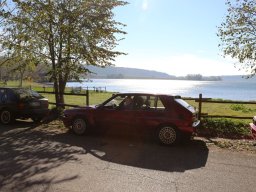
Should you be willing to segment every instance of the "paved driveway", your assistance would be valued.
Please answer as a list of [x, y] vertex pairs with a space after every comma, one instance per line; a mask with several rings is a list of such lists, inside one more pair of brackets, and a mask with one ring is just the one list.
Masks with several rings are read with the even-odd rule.
[[132, 137], [86, 136], [79, 137], [74, 135], [61, 126], [56, 122], [46, 125], [37, 126], [29, 122], [18, 122], [18, 125], [6, 126], [0, 125], [0, 191], [58, 191], [62, 192], [95, 191], [117, 192], [124, 191], [175, 191], [179, 192], [186, 191], [256, 191], [256, 155], [247, 153], [232, 152], [227, 150], [220, 149], [214, 146], [207, 146], [202, 140], [195, 140], [190, 143], [174, 147], [166, 147], [147, 141], [141, 141], [140, 139]]

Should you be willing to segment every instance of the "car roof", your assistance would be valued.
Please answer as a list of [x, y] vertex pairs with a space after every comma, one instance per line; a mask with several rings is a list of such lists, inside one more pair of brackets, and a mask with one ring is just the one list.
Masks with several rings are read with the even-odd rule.
[[182, 98], [178, 95], [174, 95], [176, 96], [168, 94], [163, 94], [149, 93], [140, 92], [136, 92], [132, 93], [130, 92], [128, 93], [117, 93], [114, 95], [118, 95], [122, 96], [123, 94], [123, 96], [127, 95], [138, 96], [144, 95], [149, 96], [166, 96], [178, 98]]

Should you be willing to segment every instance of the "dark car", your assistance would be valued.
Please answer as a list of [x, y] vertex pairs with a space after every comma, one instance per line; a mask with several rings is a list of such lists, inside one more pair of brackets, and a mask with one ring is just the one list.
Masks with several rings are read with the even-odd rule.
[[48, 99], [45, 98], [38, 93], [32, 90], [23, 88], [16, 88], [0, 87], [0, 122], [3, 124], [7, 124], [11, 123], [14, 119], [21, 118], [32, 118], [33, 121], [41, 121], [43, 117], [47, 115], [48, 111]]
[[135, 134], [144, 134], [148, 133], [152, 134], [163, 144], [170, 145], [178, 142], [183, 137], [190, 137], [200, 122], [197, 118], [197, 114], [194, 108], [178, 96], [165, 95], [138, 93], [124, 93], [120, 94], [116, 94], [98, 106], [90, 107], [84, 107], [69, 109], [64, 111], [63, 121], [65, 125], [73, 130], [76, 134], [81, 135], [93, 131], [98, 130], [106, 132], [110, 130], [116, 132], [135, 132]]

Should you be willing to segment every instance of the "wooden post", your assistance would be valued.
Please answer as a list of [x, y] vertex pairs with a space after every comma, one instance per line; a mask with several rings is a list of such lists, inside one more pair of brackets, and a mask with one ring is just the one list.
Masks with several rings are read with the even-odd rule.
[[199, 107], [198, 111], [199, 109], [198, 114], [198, 119], [201, 120], [202, 104], [202, 95], [200, 92], [199, 97], [199, 104], [198, 109]]
[[89, 90], [87, 88], [86, 93], [86, 106], [89, 106]]

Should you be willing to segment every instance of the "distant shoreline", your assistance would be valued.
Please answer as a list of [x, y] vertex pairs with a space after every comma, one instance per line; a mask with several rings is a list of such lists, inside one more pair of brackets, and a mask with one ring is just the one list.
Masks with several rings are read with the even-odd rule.
[[[134, 79], [151, 80], [177, 80], [194, 81], [222, 81], [222, 78], [220, 77], [212, 76], [210, 77], [204, 77], [200, 79], [199, 77], [198, 79], [196, 78], [192, 79], [184, 77], [166, 78], [158, 78], [160, 77], [156, 78], [152, 77], [153, 78], [143, 77], [124, 77], [120, 78], [116, 77], [92, 77], [88, 79], [89, 78], [81, 79], [81, 81], [85, 81], [89, 82], [94, 79]], [[71, 82], [77, 82], [79, 81], [73, 80], [68, 81]]]

